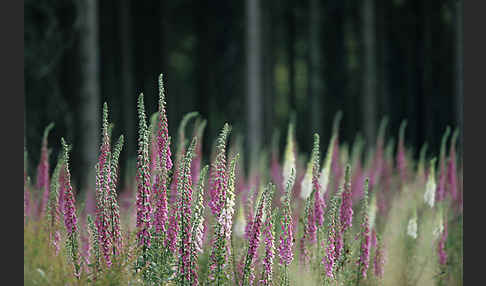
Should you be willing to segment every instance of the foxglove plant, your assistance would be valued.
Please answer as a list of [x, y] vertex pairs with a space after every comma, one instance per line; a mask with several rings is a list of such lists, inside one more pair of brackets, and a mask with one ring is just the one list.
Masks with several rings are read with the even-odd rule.
[[124, 140], [123, 134], [121, 135], [114, 148], [111, 160], [111, 178], [110, 183], [109, 204], [110, 220], [111, 228], [111, 232], [110, 236], [113, 243], [113, 256], [120, 254], [123, 244], [121, 232], [120, 216], [120, 212], [119, 207], [117, 200], [117, 194], [116, 190], [118, 178], [117, 174], [118, 172], [118, 163], [120, 154], [123, 146]]
[[60, 246], [59, 243], [61, 237], [60, 230], [61, 229], [60, 212], [61, 212], [59, 200], [59, 177], [61, 169], [64, 163], [64, 155], [62, 152], [59, 157], [51, 179], [51, 184], [50, 188], [51, 190], [47, 207], [47, 227], [50, 237], [50, 241], [55, 250], [56, 255], [58, 254]]
[[274, 222], [276, 218], [276, 214], [274, 211], [272, 214], [268, 214], [265, 222], [263, 234], [264, 238], [265, 252], [263, 260], [263, 266], [262, 277], [260, 281], [260, 285], [273, 285], [273, 261], [275, 253], [275, 235]]
[[342, 228], [341, 231], [343, 233], [352, 226], [352, 221], [353, 213], [352, 204], [351, 181], [350, 183], [351, 170], [351, 166], [347, 164], [346, 168], [345, 175], [344, 189], [342, 193], [342, 200], [340, 208], [340, 220]]
[[150, 187], [149, 156], [148, 155], [148, 134], [144, 104], [143, 98], [143, 94], [140, 94], [138, 101], [139, 125], [139, 145], [137, 161], [137, 196], [136, 200], [137, 210], [137, 217], [136, 226], [138, 230], [137, 233], [138, 245], [143, 247], [143, 251], [145, 255], [146, 248], [150, 247], [151, 233], [150, 234], [151, 224]]
[[96, 280], [97, 276], [97, 274], [100, 270], [100, 259], [101, 261], [100, 248], [99, 241], [100, 241], [97, 229], [95, 225], [91, 216], [87, 215], [88, 228], [90, 244], [90, 262], [92, 262], [88, 265], [92, 268], [91, 273], [93, 280]]
[[367, 271], [369, 266], [370, 254], [370, 230], [368, 212], [369, 212], [368, 205], [368, 186], [369, 182], [367, 178], [365, 181], [363, 204], [363, 216], [361, 225], [360, 238], [361, 238], [360, 255], [358, 262], [358, 283], [361, 278], [367, 278]]
[[374, 263], [374, 273], [376, 277], [381, 278], [383, 277], [384, 271], [385, 258], [384, 247], [385, 249], [384, 241], [383, 243], [379, 237], [377, 239], [377, 247], [375, 252]]
[[316, 186], [320, 185], [318, 180], [319, 174], [318, 175], [319, 169], [319, 135], [314, 133], [314, 143], [310, 159], [309, 159], [304, 177], [301, 183], [301, 188], [300, 197], [305, 200], [309, 198]]
[[194, 182], [198, 182], [199, 180], [202, 156], [202, 151], [203, 135], [206, 125], [207, 121], [205, 120], [198, 120], [200, 119], [196, 120], [196, 124], [194, 130], [194, 137], [198, 138], [197, 144], [195, 150], [195, 155], [192, 162], [191, 167], [192, 181]]
[[446, 265], [447, 261], [447, 253], [445, 249], [445, 245], [447, 240], [448, 232], [448, 227], [447, 220], [445, 220], [443, 224], [443, 230], [440, 234], [440, 239], [438, 244], [438, 248], [439, 264], [442, 265]]
[[302, 265], [307, 265], [310, 259], [310, 255], [309, 251], [306, 246], [307, 243], [315, 243], [317, 239], [316, 236], [316, 232], [314, 211], [313, 204], [312, 206], [314, 192], [306, 199], [305, 204], [304, 215], [301, 221], [303, 223], [302, 227], [303, 231], [302, 235], [299, 241], [300, 257], [300, 261]]
[[217, 283], [225, 280], [226, 276], [224, 270], [228, 257], [226, 235], [226, 211], [225, 206], [227, 202], [227, 193], [228, 181], [226, 165], [226, 142], [231, 130], [230, 126], [226, 123], [221, 131], [216, 143], [216, 157], [211, 166], [212, 172], [210, 179], [209, 192], [210, 197], [209, 200], [208, 205], [216, 220], [214, 228], [214, 235], [212, 241], [213, 248], [210, 257], [210, 272], [207, 280]]
[[228, 137], [231, 130], [229, 125], [225, 124], [217, 140], [217, 153], [215, 161], [211, 167], [213, 172], [210, 179], [210, 187], [209, 192], [210, 196], [210, 200], [208, 204], [213, 214], [217, 217], [220, 215], [221, 210], [222, 198], [222, 193], [225, 188], [226, 190], [225, 180], [224, 180], [226, 172], [226, 142]]
[[446, 145], [448, 137], [450, 133], [450, 128], [448, 125], [442, 138], [441, 145], [439, 163], [439, 179], [436, 192], [435, 194], [436, 196], [435, 201], [439, 202], [445, 199], [446, 191], [445, 189], [446, 185], [446, 178], [447, 180], [446, 174], [447, 170], [446, 169]]
[[230, 243], [232, 240], [231, 235], [235, 201], [235, 176], [236, 164], [240, 154], [236, 154], [230, 162], [229, 171], [225, 177], [225, 181], [226, 189], [223, 189], [221, 194], [221, 210], [216, 220], [213, 249], [210, 258], [210, 280], [220, 283], [226, 279], [225, 269], [231, 255]]
[[200, 172], [199, 180], [195, 200], [194, 210], [191, 221], [191, 235], [192, 233], [191, 242], [190, 268], [191, 272], [191, 285], [199, 285], [197, 270], [198, 254], [203, 252], [202, 245], [203, 244], [204, 212], [205, 207], [204, 204], [204, 184], [208, 169], [207, 164]]
[[[284, 161], [282, 170], [283, 174], [283, 181], [285, 184], [290, 181], [289, 180], [292, 172], [293, 170], [295, 173], [296, 167], [296, 162], [295, 164], [296, 158], [295, 153], [294, 130], [294, 124], [290, 123], [288, 128], [286, 148], [285, 147]], [[292, 189], [293, 185], [292, 186], [291, 184], [290, 189]]]
[[[170, 204], [173, 205], [177, 202], [177, 186], [179, 178], [179, 174], [180, 166], [182, 163], [186, 149], [187, 140], [185, 134], [185, 129], [190, 120], [197, 117], [200, 114], [197, 112], [191, 112], [184, 115], [179, 126], [178, 131], [178, 141], [175, 161], [174, 172], [170, 189], [171, 189], [170, 198]], [[177, 208], [171, 208], [175, 210]], [[159, 88], [160, 91], [160, 85]]]
[[397, 155], [396, 162], [397, 160], [397, 167], [400, 174], [401, 182], [401, 183], [402, 188], [406, 181], [407, 177], [407, 172], [406, 168], [407, 168], [406, 162], [405, 151], [404, 141], [405, 131], [407, 124], [407, 120], [403, 120], [400, 126], [399, 133], [399, 137]]
[[[378, 184], [383, 172], [384, 164], [384, 160], [383, 156], [384, 150], [384, 141], [385, 133], [387, 126], [388, 122], [388, 118], [384, 117], [381, 122], [380, 125], [376, 142], [376, 147], [371, 170], [369, 185], [370, 190], [374, 189], [374, 186]], [[361, 185], [361, 183], [358, 184]]]
[[70, 180], [69, 161], [69, 152], [71, 147], [66, 144], [64, 138], [61, 138], [61, 142], [63, 149], [64, 163], [64, 167], [66, 174], [66, 180], [64, 201], [64, 224], [66, 229], [67, 235], [67, 239], [66, 244], [67, 250], [73, 264], [75, 277], [79, 279], [81, 274], [81, 268], [79, 250], [79, 235], [78, 230], [76, 213], [75, 198], [72, 189]]
[[245, 260], [243, 272], [243, 276], [240, 284], [244, 286], [249, 285], [253, 285], [253, 281], [255, 277], [254, 270], [254, 266], [256, 258], [257, 252], [258, 247], [260, 243], [260, 237], [262, 225], [262, 219], [265, 214], [268, 210], [269, 200], [271, 203], [271, 198], [273, 194], [275, 187], [273, 184], [269, 183], [265, 188], [262, 194], [259, 199], [257, 204], [255, 216], [253, 220], [251, 235], [250, 235], [248, 248]]
[[319, 145], [319, 135], [315, 133], [314, 138], [314, 143], [312, 161], [313, 159], [312, 176], [312, 183], [314, 191], [314, 217], [315, 225], [316, 229], [320, 228], [323, 224], [324, 220], [324, 210], [326, 206], [321, 191], [319, 166], [320, 162]]
[[158, 169], [158, 174], [156, 179], [157, 191], [154, 195], [156, 196], [156, 208], [154, 216], [154, 222], [156, 234], [165, 236], [166, 230], [167, 232], [166, 225], [168, 220], [167, 189], [169, 177], [169, 173], [172, 167], [170, 147], [170, 139], [168, 133], [168, 125], [166, 112], [165, 91], [164, 92], [163, 78], [162, 73], [159, 77], [159, 92], [158, 129], [157, 140], [159, 164]]
[[194, 137], [185, 155], [184, 159], [180, 165], [179, 171], [178, 190], [178, 208], [180, 229], [178, 241], [179, 247], [179, 254], [177, 274], [177, 285], [189, 285], [192, 279], [191, 276], [191, 251], [192, 243], [191, 239], [192, 223], [191, 225], [192, 213], [191, 207], [192, 201], [192, 184], [191, 165], [194, 154], [197, 139]]
[[424, 199], [425, 203], [429, 205], [432, 209], [434, 207], [436, 195], [435, 193], [436, 191], [435, 170], [435, 166], [436, 158], [431, 158], [430, 163], [429, 172], [426, 184], [426, 189], [424, 195]]
[[[325, 205], [320, 193], [319, 172], [319, 138], [318, 134], [314, 134], [314, 143], [309, 163], [311, 165], [310, 172], [312, 177], [311, 192], [305, 202], [303, 234], [300, 240], [300, 260], [303, 265], [306, 265], [310, 259], [309, 251], [306, 247], [306, 242], [312, 245], [318, 241], [317, 235], [319, 226], [322, 226], [324, 218], [323, 219]], [[308, 166], [306, 176], [309, 172], [309, 165]]]
[[54, 127], [54, 123], [50, 123], [45, 129], [43, 135], [41, 149], [41, 156], [39, 164], [37, 168], [37, 182], [36, 187], [42, 191], [42, 195], [40, 204], [39, 209], [39, 217], [43, 217], [46, 209], [49, 197], [49, 155], [50, 153], [48, 149], [48, 137], [49, 133], [52, 129]]
[[339, 201], [341, 194], [339, 190], [332, 198], [330, 204], [329, 213], [327, 243], [324, 259], [323, 257], [322, 261], [325, 267], [326, 277], [333, 279], [335, 276], [337, 258], [336, 245], [336, 239], [340, 233], [339, 226]]
[[388, 141], [387, 146], [385, 150], [385, 156], [383, 172], [382, 179], [382, 186], [381, 190], [378, 194], [377, 202], [378, 210], [381, 216], [386, 216], [388, 212], [389, 208], [389, 203], [388, 198], [391, 190], [392, 182], [393, 161], [394, 155], [393, 157], [394, 149], [394, 142], [393, 138]]
[[414, 239], [416, 239], [418, 235], [417, 234], [417, 216], [415, 213], [409, 220], [407, 230], [407, 235], [413, 238]]
[[279, 239], [278, 251], [279, 257], [279, 263], [283, 268], [281, 281], [280, 285], [289, 286], [288, 267], [291, 263], [293, 259], [293, 227], [291, 211], [290, 199], [292, 186], [295, 179], [295, 171], [296, 170], [292, 169], [288, 181], [285, 183], [287, 184], [286, 189], [284, 196], [283, 206], [281, 220], [281, 233]]
[[331, 167], [332, 159], [334, 152], [334, 148], [336, 139], [337, 139], [336, 134], [334, 134], [331, 138], [327, 151], [326, 156], [321, 170], [319, 184], [320, 182], [321, 190], [322, 190], [320, 195], [324, 198], [324, 196], [328, 190], [329, 188], [329, 182]]
[[[377, 176], [376, 170], [372, 166], [369, 171], [363, 170], [362, 163], [362, 152], [364, 144], [364, 140], [360, 134], [358, 134], [353, 145], [351, 163], [353, 174], [351, 181], [352, 188], [351, 189], [353, 202], [363, 197], [364, 192], [363, 183], [367, 172], [370, 177], [370, 187], [371, 185], [372, 177]], [[375, 162], [379, 159], [376, 159], [378, 151], [375, 151], [373, 160], [373, 164], [380, 164]]]
[[[304, 216], [304, 230], [303, 235], [300, 241], [301, 261], [303, 264], [307, 264], [309, 258], [307, 249], [305, 245], [307, 240], [310, 244], [314, 244], [317, 240], [317, 228], [323, 224], [324, 207], [324, 202], [320, 194], [319, 171], [319, 135], [314, 133], [314, 143], [306, 174], [311, 174], [311, 193], [306, 197]], [[303, 183], [302, 188], [306, 187]], [[306, 179], [304, 176], [304, 182]]]
[[451, 197], [454, 202], [457, 201], [458, 196], [457, 183], [457, 168], [456, 163], [457, 165], [456, 152], [455, 146], [459, 134], [459, 130], [457, 129], [456, 129], [453, 134], [452, 136], [449, 154], [449, 157], [447, 169], [447, 180], [448, 192], [450, 193]]
[[108, 117], [108, 107], [106, 101], [103, 106], [102, 123], [102, 143], [100, 149], [100, 153], [96, 167], [96, 202], [97, 200], [96, 209], [96, 219], [95, 221], [97, 228], [100, 241], [100, 245], [103, 255], [107, 267], [111, 267], [112, 242], [112, 238], [110, 234], [111, 226], [110, 214], [108, 205], [110, 193], [111, 175], [111, 169], [110, 162], [111, 158], [110, 135]]

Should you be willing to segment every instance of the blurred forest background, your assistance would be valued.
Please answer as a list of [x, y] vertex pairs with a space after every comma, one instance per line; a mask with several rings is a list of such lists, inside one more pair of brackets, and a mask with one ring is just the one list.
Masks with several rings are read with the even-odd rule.
[[122, 155], [122, 172], [126, 169], [127, 159], [135, 157], [137, 145], [136, 99], [140, 92], [144, 92], [147, 112], [151, 114], [156, 111], [158, 98], [157, 77], [164, 72], [168, 107], [169, 130], [174, 139], [179, 123], [185, 113], [196, 110], [209, 121], [204, 136], [204, 155], [209, 155], [213, 141], [225, 122], [232, 124], [234, 132], [242, 134], [248, 154], [271, 144], [274, 133], [280, 131], [281, 152], [291, 114], [295, 114], [297, 139], [300, 151], [310, 152], [313, 132], [319, 132], [325, 145], [330, 136], [333, 117], [339, 109], [343, 111], [340, 133], [341, 142], [352, 142], [360, 131], [369, 145], [374, 144], [379, 122], [386, 115], [389, 119], [388, 137], [397, 138], [400, 122], [407, 118], [406, 145], [415, 147], [416, 152], [426, 140], [431, 154], [438, 152], [441, 136], [448, 124], [452, 127], [462, 126], [462, 0], [303, 0], [174, 1], [84, 0], [80, 1], [26, 0], [24, 8], [25, 142], [29, 157], [29, 174], [33, 175], [39, 159], [42, 132], [51, 121], [56, 124], [49, 138], [51, 168], [60, 148], [60, 137], [64, 136], [73, 146], [71, 166], [75, 185], [82, 188], [94, 182], [94, 176], [86, 170], [93, 170], [99, 147], [101, 107], [104, 101], [108, 102], [114, 135], [124, 134], [127, 140]]

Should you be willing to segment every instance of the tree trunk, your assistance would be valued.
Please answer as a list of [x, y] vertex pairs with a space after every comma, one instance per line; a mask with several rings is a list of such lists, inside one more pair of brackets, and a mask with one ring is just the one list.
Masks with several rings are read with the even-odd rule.
[[81, 156], [80, 169], [86, 171], [81, 173], [81, 184], [80, 188], [89, 190], [95, 188], [94, 182], [95, 177], [94, 168], [96, 162], [98, 150], [100, 118], [99, 111], [99, 99], [100, 95], [99, 78], [99, 61], [98, 28], [97, 1], [93, 0], [83, 0], [81, 10], [82, 20], [80, 34], [80, 61], [81, 65], [80, 80], [80, 130], [82, 130], [80, 147], [81, 151]]
[[322, 118], [321, 114], [323, 114], [323, 100], [322, 67], [320, 38], [321, 32], [320, 28], [322, 24], [321, 21], [320, 0], [311, 0], [309, 6], [309, 34], [308, 38], [309, 42], [309, 55], [308, 68], [309, 84], [308, 88], [309, 102], [309, 106], [311, 110], [311, 123], [312, 133], [316, 132], [322, 135]]
[[363, 105], [363, 120], [365, 137], [368, 144], [373, 144], [376, 136], [376, 122], [377, 90], [376, 53], [375, 15], [374, 0], [364, 0], [363, 7], [363, 28], [364, 56]]
[[263, 116], [264, 126], [264, 134], [268, 134], [263, 139], [262, 143], [268, 146], [271, 142], [271, 138], [274, 132], [274, 114], [273, 110], [275, 105], [274, 88], [274, 65], [275, 59], [274, 54], [274, 43], [276, 39], [275, 34], [276, 31], [274, 23], [274, 18], [276, 13], [272, 8], [273, 1], [269, 0], [261, 4], [264, 5], [263, 11], [264, 15], [263, 20], [266, 23], [262, 26], [264, 35], [263, 39], [264, 43], [263, 48], [264, 57], [263, 58], [263, 96], [264, 112]]
[[262, 100], [261, 87], [262, 89], [261, 78], [262, 74], [261, 53], [262, 49], [261, 44], [261, 9], [259, 0], [247, 0], [246, 4], [247, 46], [247, 95], [248, 137], [248, 141], [250, 160], [250, 166], [255, 166], [262, 141]]
[[[136, 93], [133, 82], [132, 45], [132, 20], [130, 12], [131, 10], [130, 0], [122, 0], [120, 3], [120, 15], [119, 19], [120, 37], [121, 43], [120, 47], [121, 55], [121, 74], [120, 78], [123, 115], [123, 133], [125, 137], [125, 141], [124, 146], [125, 152], [122, 153], [124, 160], [121, 160], [121, 169], [126, 170], [128, 161], [128, 159], [135, 156], [135, 145], [137, 141], [135, 135], [135, 131]], [[123, 185], [125, 183], [122, 179], [119, 184]]]

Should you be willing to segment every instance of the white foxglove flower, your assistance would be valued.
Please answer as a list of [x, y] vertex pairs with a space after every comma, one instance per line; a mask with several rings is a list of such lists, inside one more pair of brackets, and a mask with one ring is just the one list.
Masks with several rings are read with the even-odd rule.
[[[291, 175], [292, 169], [295, 170], [296, 168], [296, 160], [294, 150], [293, 129], [293, 125], [291, 124], [290, 123], [287, 138], [287, 143], [285, 151], [284, 160], [283, 171], [283, 179], [284, 185], [286, 185]], [[292, 185], [291, 188], [293, 187]]]
[[436, 185], [435, 178], [435, 158], [433, 158], [430, 163], [430, 171], [426, 184], [426, 190], [424, 194], [424, 199], [427, 204], [432, 208], [434, 206], [435, 200]]
[[308, 166], [307, 170], [301, 183], [301, 188], [300, 197], [305, 200], [306, 199], [309, 197], [312, 191], [312, 168], [311, 164], [309, 164], [311, 167]]
[[442, 221], [442, 219], [439, 224], [439, 225], [436, 226], [433, 231], [433, 234], [435, 238], [438, 238], [443, 231], [444, 229], [444, 225]]
[[409, 220], [409, 221], [407, 229], [407, 234], [413, 238], [416, 239], [417, 237], [417, 217], [414, 217]]

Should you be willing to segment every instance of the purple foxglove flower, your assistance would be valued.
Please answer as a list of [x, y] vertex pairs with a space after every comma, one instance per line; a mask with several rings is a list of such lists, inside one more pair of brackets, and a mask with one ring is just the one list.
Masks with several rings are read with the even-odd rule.
[[350, 170], [352, 168], [347, 164], [345, 174], [344, 190], [342, 193], [342, 201], [340, 209], [340, 222], [342, 227], [341, 232], [343, 233], [352, 226], [352, 218], [353, 214], [352, 203], [352, 198], [350, 178], [351, 173]]
[[223, 128], [217, 141], [217, 153], [215, 161], [212, 165], [213, 174], [211, 175], [210, 190], [209, 192], [211, 196], [209, 206], [213, 214], [217, 217], [219, 217], [225, 198], [223, 192], [227, 187], [225, 184], [226, 182], [225, 178], [226, 174], [226, 144], [227, 138], [230, 132], [230, 128], [228, 124], [225, 124]]
[[156, 178], [156, 188], [158, 190], [154, 193], [156, 200], [155, 221], [154, 221], [156, 233], [162, 234], [166, 234], [166, 226], [168, 219], [167, 194], [168, 174], [172, 167], [170, 148], [170, 139], [168, 133], [168, 125], [166, 111], [165, 95], [163, 81], [163, 77], [162, 73], [159, 77], [159, 99], [158, 122], [158, 133], [156, 138], [158, 147], [157, 151], [159, 164], [158, 168], [159, 172]]
[[210, 259], [211, 271], [211, 275], [210, 279], [219, 284], [221, 280], [225, 275], [225, 268], [231, 254], [230, 242], [231, 242], [232, 225], [235, 201], [235, 179], [236, 163], [240, 154], [236, 154], [232, 159], [229, 168], [228, 173], [226, 176], [224, 185], [228, 187], [222, 190], [221, 197], [227, 199], [222, 204], [222, 208], [220, 214], [216, 219], [215, 232], [213, 243], [213, 248]]
[[336, 239], [340, 240], [339, 235], [340, 234], [339, 227], [339, 221], [336, 217], [339, 215], [338, 210], [338, 201], [340, 196], [339, 192], [334, 194], [331, 200], [330, 205], [330, 217], [328, 225], [328, 229], [327, 244], [325, 251], [325, 255], [322, 260], [323, 265], [324, 264], [326, 272], [326, 276], [330, 278], [334, 278], [335, 265], [339, 257], [336, 252]]
[[282, 230], [279, 241], [278, 254], [279, 252], [279, 261], [280, 265], [289, 266], [293, 259], [293, 236], [292, 221], [291, 223], [292, 218], [288, 212], [282, 217], [281, 226]]
[[113, 243], [111, 234], [110, 233], [111, 227], [110, 208], [109, 204], [110, 200], [110, 186], [112, 185], [111, 164], [110, 130], [108, 120], [108, 107], [106, 101], [103, 105], [102, 124], [103, 122], [102, 135], [102, 143], [100, 149], [100, 153], [96, 167], [96, 199], [97, 203], [96, 208], [96, 224], [100, 241], [100, 246], [107, 266], [111, 268], [111, 259]]
[[367, 178], [365, 181], [364, 193], [365, 192], [363, 200], [363, 220], [361, 226], [361, 230], [360, 235], [361, 239], [360, 256], [358, 262], [360, 274], [360, 277], [365, 278], [367, 277], [367, 271], [369, 266], [371, 241], [368, 216], [369, 209], [368, 208], [368, 187], [369, 181]]
[[175, 254], [176, 248], [177, 239], [179, 231], [179, 226], [178, 222], [179, 218], [179, 214], [174, 207], [170, 212], [168, 229], [167, 237], [165, 242], [165, 246], [168, 247], [171, 252]]
[[257, 250], [260, 243], [260, 236], [262, 225], [262, 221], [263, 217], [269, 211], [271, 200], [275, 187], [275, 186], [270, 183], [265, 189], [262, 194], [259, 200], [257, 205], [255, 217], [253, 221], [252, 229], [248, 247], [247, 254], [245, 260], [245, 264], [243, 272], [243, 276], [241, 281], [241, 285], [253, 285], [253, 281], [255, 277], [254, 270], [255, 261], [256, 261]]
[[110, 190], [109, 197], [110, 210], [111, 238], [113, 242], [113, 254], [117, 255], [121, 252], [122, 246], [122, 239], [121, 230], [120, 215], [119, 206], [117, 200], [117, 196], [116, 189], [118, 177], [118, 162], [119, 158], [122, 148], [124, 140], [123, 134], [121, 135], [114, 149], [114, 152], [111, 161], [111, 174], [109, 190]]
[[263, 261], [263, 267], [262, 278], [260, 281], [260, 285], [273, 285], [273, 273], [272, 269], [275, 250], [275, 234], [274, 225], [275, 213], [271, 214], [273, 215], [268, 215], [265, 223], [263, 237], [264, 235], [265, 255]]
[[78, 245], [79, 245], [78, 236], [79, 238], [77, 223], [75, 199], [70, 181], [70, 175], [68, 161], [69, 163], [69, 151], [71, 147], [66, 144], [64, 138], [61, 138], [61, 142], [63, 147], [64, 157], [64, 167], [66, 175], [66, 180], [64, 201], [64, 224], [66, 229], [68, 241], [67, 244], [69, 254], [74, 267], [74, 273], [75, 277], [79, 279], [81, 272], [81, 268], [79, 258], [80, 258], [79, 249]]

